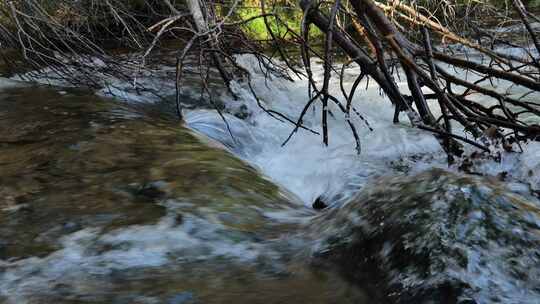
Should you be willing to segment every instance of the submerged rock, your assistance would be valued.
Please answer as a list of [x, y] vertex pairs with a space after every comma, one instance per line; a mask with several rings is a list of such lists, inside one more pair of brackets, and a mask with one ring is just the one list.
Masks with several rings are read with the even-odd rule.
[[403, 176], [383, 179], [365, 188], [354, 200], [341, 208], [330, 211], [312, 223], [315, 236], [318, 240], [315, 252], [318, 261], [333, 261], [347, 277], [364, 286], [371, 286], [375, 297], [382, 302], [411, 303], [538, 303], [540, 296], [540, 206], [535, 200], [510, 193], [500, 184], [489, 182], [480, 178], [458, 175], [441, 170], [431, 170], [412, 177]]
[[[133, 225], [146, 225], [158, 223], [169, 212], [175, 212], [179, 218], [185, 215], [204, 219], [233, 231], [276, 234], [275, 223], [268, 221], [265, 213], [292, 210], [296, 207], [278, 187], [260, 175], [258, 171], [223, 150], [210, 147], [204, 143], [192, 132], [177, 123], [161, 116], [155, 117], [143, 109], [136, 109], [76, 91], [66, 95], [46, 87], [4, 89], [0, 98], [0, 188], [0, 239], [9, 240], [0, 251], [0, 259], [16, 259], [46, 255], [61, 248], [59, 238], [86, 227], [99, 227], [103, 233]], [[226, 222], [220, 220], [223, 214], [229, 215]]]
[[121, 105], [75, 90], [63, 95], [49, 88], [34, 87], [5, 90], [0, 93], [0, 256], [0, 304], [49, 303], [68, 304], [77, 303], [240, 303], [362, 303], [363, 292], [331, 272], [313, 273], [307, 265], [291, 261], [292, 249], [306, 244], [295, 245], [281, 238], [297, 230], [305, 216], [313, 213], [251, 167], [224, 150], [208, 145], [205, 139], [164, 116], [153, 117], [147, 109]]
[[327, 203], [326, 203], [324, 198], [321, 197], [323, 196], [318, 196], [312, 205], [312, 208], [316, 210], [322, 210], [328, 207]]

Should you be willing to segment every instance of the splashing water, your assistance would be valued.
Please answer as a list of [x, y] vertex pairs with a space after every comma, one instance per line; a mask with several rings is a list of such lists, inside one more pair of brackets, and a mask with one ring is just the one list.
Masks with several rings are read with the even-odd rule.
[[[353, 100], [353, 106], [369, 123], [373, 130], [369, 130], [364, 120], [353, 114], [348, 118], [333, 104], [329, 104], [329, 146], [325, 147], [322, 142], [322, 136], [300, 129], [286, 145], [282, 145], [294, 127], [291, 123], [278, 121], [261, 109], [245, 83], [233, 82], [231, 87], [239, 98], [235, 100], [223, 93], [219, 100], [225, 107], [227, 125], [215, 110], [202, 109], [189, 97], [198, 95], [196, 78], [184, 79], [183, 95], [188, 109], [184, 113], [187, 126], [219, 142], [236, 155], [259, 169], [264, 174], [300, 198], [305, 205], [310, 205], [320, 196], [332, 204], [340, 204], [346, 201], [368, 181], [379, 176], [405, 172], [412, 173], [435, 167], [457, 170], [457, 166], [448, 168], [445, 153], [438, 142], [431, 133], [411, 128], [405, 113], [400, 114], [400, 124], [392, 124], [394, 110], [388, 99], [381, 93], [374, 81], [361, 82]], [[267, 79], [255, 57], [250, 55], [239, 55], [236, 62], [251, 73], [252, 85], [265, 108], [282, 113], [293, 121], [297, 120], [308, 98], [308, 82], [306, 78], [293, 77], [293, 82], [277, 78]], [[167, 66], [145, 74], [138, 74], [137, 82], [132, 83], [104, 76], [104, 89], [98, 91], [97, 95], [117, 97], [134, 103], [157, 101], [159, 96], [168, 96], [174, 100], [174, 84], [170, 82], [172, 70]], [[522, 145], [524, 153], [520, 154], [502, 152], [501, 161], [478, 161], [475, 168], [479, 173], [493, 175], [503, 172], [507, 177], [526, 184], [536, 191], [540, 191], [540, 148], [537, 142]], [[321, 113], [321, 103], [315, 103], [303, 119], [304, 126], [322, 134]], [[347, 68], [344, 74], [343, 86], [347, 92], [360, 72], [359, 68]], [[356, 126], [361, 140], [361, 154], [356, 154], [354, 138], [347, 124], [348, 119]], [[502, 81], [492, 89], [503, 92], [513, 90], [512, 94], [518, 96], [524, 93]], [[312, 68], [315, 81], [321, 83], [323, 76], [323, 65], [319, 62], [314, 62]], [[330, 92], [335, 96], [341, 96], [339, 77], [335, 74], [330, 84]], [[45, 84], [68, 85], [49, 79], [46, 68], [42, 77], [36, 80]], [[452, 69], [447, 72], [474, 79], [480, 76]], [[404, 77], [396, 77], [397, 84], [406, 94], [407, 84]], [[134, 90], [133, 85], [139, 86], [143, 85], [151, 90]], [[430, 106], [437, 116], [438, 107], [433, 100]], [[459, 135], [470, 137], [461, 129], [454, 126]], [[465, 144], [466, 151], [473, 152], [472, 148]], [[482, 61], [482, 56], [476, 56], [475, 60]], [[528, 98], [537, 98], [532, 93]], [[229, 135], [229, 127], [233, 136]]]
[[[354, 116], [350, 118], [357, 127], [362, 143], [361, 155], [356, 153], [354, 139], [343, 115], [335, 106], [330, 105], [329, 129], [330, 145], [326, 148], [322, 143], [322, 136], [300, 129], [286, 146], [281, 146], [293, 128], [292, 124], [279, 122], [265, 113], [243, 83], [233, 83], [233, 89], [240, 98], [236, 101], [223, 94], [220, 101], [225, 105], [226, 113], [242, 113], [242, 120], [231, 114], [225, 116], [234, 137], [230, 136], [226, 125], [216, 111], [198, 108], [185, 110], [186, 126], [213, 139], [292, 193], [288, 198], [294, 202], [297, 195], [299, 202], [309, 206], [318, 196], [323, 196], [326, 202], [337, 205], [347, 202], [369, 182], [380, 176], [401, 173], [410, 174], [434, 167], [447, 167], [444, 151], [431, 133], [411, 128], [404, 114], [400, 124], [392, 124], [393, 108], [385, 97], [380, 95], [375, 82], [360, 84], [367, 89], [357, 91], [353, 105], [366, 119], [374, 131], [369, 130], [361, 118]], [[236, 222], [237, 218], [206, 208], [199, 210], [206, 218], [198, 218], [189, 210], [182, 225], [177, 225], [174, 211], [168, 204], [166, 214], [155, 223], [134, 225], [109, 231], [101, 228], [88, 227], [63, 237], [54, 252], [44, 257], [33, 256], [17, 261], [0, 261], [0, 268], [5, 270], [0, 278], [0, 303], [3, 296], [18, 304], [41, 295], [35, 290], [46, 291], [54, 284], [53, 296], [57, 296], [71, 288], [73, 297], [104, 288], [99, 282], [118, 281], [117, 286], [128, 286], [132, 279], [130, 274], [148, 276], [137, 272], [148, 268], [167, 273], [162, 276], [168, 280], [171, 273], [178, 273], [182, 282], [204, 269], [210, 269], [211, 274], [200, 279], [206, 283], [221, 269], [213, 264], [226, 259], [227, 265], [246, 264], [255, 268], [268, 263], [274, 265], [284, 256], [281, 241], [259, 242], [256, 237], [250, 238], [252, 226], [245, 235], [234, 233], [214, 221]], [[282, 113], [295, 121], [307, 100], [307, 80], [298, 78], [291, 82], [280, 79], [265, 79], [252, 56], [240, 56], [237, 61], [251, 72], [254, 88], [265, 107]], [[521, 154], [503, 154], [500, 162], [484, 161], [477, 164], [477, 171], [493, 175], [504, 171], [517, 181], [526, 182], [528, 186], [518, 183], [507, 184], [514, 191], [529, 192], [529, 187], [540, 190], [540, 143], [528, 143]], [[307, 212], [294, 218], [286, 207], [284, 211], [253, 206], [266, 222], [289, 221], [296, 224], [311, 220], [313, 213]], [[258, 188], [250, 188], [256, 183], [251, 177], [237, 188], [226, 189], [239, 209], [233, 209], [238, 218], [251, 219], [253, 214], [242, 212], [248, 209], [235, 195], [242, 191], [258, 193]], [[103, 89], [98, 95], [116, 95], [135, 102], [156, 100], [150, 95], [138, 96], [126, 89], [127, 84], [110, 80], [118, 92]], [[317, 103], [304, 118], [304, 126], [321, 133], [321, 106]], [[360, 71], [352, 68], [345, 71], [344, 85], [348, 89]], [[320, 280], [306, 277], [307, 294], [313, 294], [313, 283]], [[163, 94], [173, 95], [173, 85], [159, 84]], [[314, 64], [315, 80], [322, 80], [322, 65]], [[339, 95], [339, 84], [335, 77], [331, 85], [332, 94]], [[14, 86], [16, 82], [0, 79], [0, 88]], [[193, 178], [203, 178], [209, 174], [193, 171]], [[236, 185], [231, 177], [225, 177], [225, 185]], [[279, 267], [268, 267], [263, 271], [280, 272]], [[193, 272], [185, 272], [191, 261], [195, 264]], [[220, 194], [221, 201], [211, 207], [227, 206]], [[167, 155], [176, 157], [183, 152], [175, 151]], [[182, 178], [171, 178], [179, 184], [183, 185]], [[151, 84], [150, 76], [139, 80]], [[232, 177], [239, 174], [234, 169], [229, 169]], [[269, 282], [254, 280], [266, 287]], [[297, 249], [307, 247], [303, 243], [293, 248]], [[177, 269], [162, 270], [176, 264]], [[399, 82], [399, 86], [405, 90], [406, 83]], [[229, 281], [226, 276], [216, 276], [225, 281]], [[104, 297], [115, 293], [107, 290]], [[141, 159], [140, 150], [134, 159]], [[153, 172], [160, 172], [160, 163]], [[291, 277], [290, 282], [294, 283], [298, 278]], [[208, 166], [203, 158], [200, 165]], [[164, 285], [156, 282], [154, 288]], [[239, 282], [242, 291], [245, 283]], [[327, 295], [335, 298], [333, 291]], [[188, 259], [180, 263], [176, 259]], [[183, 171], [176, 168], [170, 172]]]
[[[369, 123], [373, 130], [369, 130], [364, 121], [354, 114], [350, 119], [357, 126], [361, 140], [361, 154], [356, 154], [354, 139], [343, 114], [335, 105], [330, 105], [329, 131], [330, 143], [326, 148], [322, 142], [322, 136], [300, 129], [286, 145], [281, 146], [294, 127], [291, 123], [281, 123], [261, 109], [248, 89], [237, 83], [232, 86], [241, 101], [233, 100], [225, 96], [224, 101], [231, 113], [242, 107], [250, 114], [245, 121], [231, 115], [226, 115], [234, 140], [230, 135], [224, 122], [213, 110], [191, 110], [185, 115], [188, 126], [224, 144], [234, 153], [261, 170], [265, 174], [300, 197], [306, 205], [310, 205], [317, 197], [322, 196], [334, 204], [345, 202], [368, 181], [378, 176], [401, 172], [416, 172], [432, 167], [447, 167], [445, 152], [432, 134], [411, 128], [405, 115], [401, 114], [401, 124], [392, 124], [394, 110], [388, 99], [381, 95], [375, 83], [361, 83], [352, 104]], [[279, 112], [296, 121], [307, 101], [307, 80], [298, 78], [293, 82], [280, 79], [265, 79], [254, 58], [249, 56], [239, 56], [237, 61], [251, 72], [254, 89], [265, 106]], [[535, 142], [524, 147], [525, 152], [521, 155], [511, 154], [505, 155], [500, 163], [490, 162], [482, 163], [480, 171], [496, 175], [504, 170], [519, 180], [528, 182], [534, 190], [540, 188], [540, 174], [536, 173], [540, 165], [540, 146]], [[322, 133], [320, 104], [315, 104], [302, 121], [306, 127]], [[344, 87], [349, 90], [360, 70], [352, 68], [345, 71]], [[322, 64], [317, 64], [313, 69], [315, 81], [322, 81], [323, 73]], [[330, 85], [331, 93], [337, 96], [341, 95], [338, 80], [335, 76]], [[397, 84], [406, 91], [406, 82], [402, 81]]]

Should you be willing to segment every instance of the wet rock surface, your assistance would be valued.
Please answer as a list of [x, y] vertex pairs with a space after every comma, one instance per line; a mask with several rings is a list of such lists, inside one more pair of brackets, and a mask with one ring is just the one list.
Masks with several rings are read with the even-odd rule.
[[[0, 303], [336, 303], [535, 303], [540, 296], [540, 218], [539, 205], [535, 199], [512, 193], [502, 184], [436, 170], [409, 177], [401, 176], [379, 180], [364, 189], [353, 201], [338, 209], [325, 198], [316, 199], [315, 211], [305, 207], [254, 169], [173, 120], [155, 113], [110, 102], [83, 92], [68, 90], [62, 93], [41, 87], [27, 87], [0, 91], [0, 255]], [[313, 238], [316, 244], [314, 257], [302, 254]], [[316, 216], [307, 229], [302, 226]]]
[[[35, 88], [23, 90], [4, 90], [0, 106], [0, 183], [0, 219], [3, 224], [0, 228], [0, 238], [11, 241], [4, 247], [2, 258], [18, 258], [30, 255], [50, 253], [54, 246], [49, 240], [85, 227], [105, 226], [109, 229], [135, 224], [154, 224], [167, 213], [163, 202], [185, 201], [190, 203], [176, 209], [179, 214], [188, 211], [206, 217], [229, 213], [229, 224], [240, 230], [248, 228], [251, 232], [266, 225], [271, 226], [271, 222], [265, 221], [261, 210], [268, 206], [266, 211], [293, 208], [277, 187], [259, 176], [258, 172], [222, 150], [210, 148], [203, 144], [189, 131], [176, 123], [150, 118], [131, 109], [103, 101], [90, 95], [74, 95], [62, 96], [52, 90]], [[201, 212], [205, 206], [210, 212]]]
[[363, 292], [339, 278], [337, 274], [312, 270], [306, 263], [293, 261], [286, 235], [295, 232], [300, 224], [289, 218], [310, 216], [312, 212], [296, 204], [278, 187], [260, 175], [258, 171], [221, 149], [211, 147], [176, 121], [95, 97], [91, 93], [68, 90], [61, 93], [41, 86], [0, 90], [0, 261], [0, 303], [231, 303], [330, 303], [363, 303]]
[[352, 201], [341, 208], [329, 211], [311, 225], [318, 241], [315, 250], [316, 260], [323, 263], [330, 261], [338, 265], [346, 276], [358, 284], [371, 287], [367, 288], [378, 301], [393, 303], [538, 303], [540, 296], [540, 204], [533, 198], [510, 193], [500, 184], [469, 176], [460, 176], [441, 170], [431, 170], [415, 176], [404, 176], [381, 179], [369, 185]]

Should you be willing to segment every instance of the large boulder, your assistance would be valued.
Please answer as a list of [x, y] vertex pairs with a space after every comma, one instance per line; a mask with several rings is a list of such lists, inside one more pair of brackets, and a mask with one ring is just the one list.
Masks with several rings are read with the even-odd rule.
[[487, 181], [483, 178], [458, 175], [441, 170], [431, 170], [415, 176], [402, 176], [382, 179], [368, 186], [353, 200], [341, 208], [328, 211], [312, 224], [316, 241], [315, 250], [316, 261], [323, 262], [331, 261], [349, 278], [373, 292], [373, 296], [382, 302], [411, 303], [540, 303], [540, 207], [535, 198], [527, 198], [511, 193], [501, 184]]
[[86, 227], [105, 227], [105, 231], [136, 224], [141, 225], [158, 223], [166, 213], [178, 213], [178, 220], [185, 216], [197, 217], [239, 232], [276, 234], [277, 223], [267, 220], [267, 213], [288, 211], [296, 208], [281, 189], [260, 175], [258, 171], [221, 149], [213, 148], [202, 142], [200, 138], [177, 122], [151, 116], [151, 111], [143, 111], [104, 100], [84, 92], [71, 91], [62, 93], [43, 87], [5, 89], [0, 95], [0, 192], [0, 260], [46, 255], [59, 248], [58, 238]]
[[224, 150], [208, 145], [200, 136], [184, 127], [176, 119], [170, 120], [157, 109], [130, 106], [108, 101], [84, 92], [69, 90], [62, 92], [41, 86], [0, 90], [0, 303], [167, 303], [179, 300], [178, 294], [192, 294], [196, 303], [284, 303], [301, 299], [311, 303], [328, 303], [328, 298], [339, 298], [340, 304], [349, 293], [337, 294], [335, 286], [306, 271], [288, 271], [284, 264], [290, 255], [286, 242], [279, 241], [279, 237], [299, 226], [288, 217], [299, 214], [299, 205], [290, 200], [290, 196], [254, 169]]

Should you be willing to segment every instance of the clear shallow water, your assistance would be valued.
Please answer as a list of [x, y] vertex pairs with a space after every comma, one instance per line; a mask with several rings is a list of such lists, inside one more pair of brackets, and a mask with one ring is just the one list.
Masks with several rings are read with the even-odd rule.
[[[194, 298], [204, 303], [278, 303], [289, 302], [330, 303], [370, 303], [362, 289], [346, 282], [331, 269], [310, 266], [309, 257], [312, 248], [302, 229], [316, 214], [308, 207], [320, 194], [335, 206], [347, 202], [365, 185], [381, 176], [416, 173], [431, 168], [447, 168], [445, 154], [431, 134], [410, 128], [404, 116], [400, 125], [392, 124], [393, 110], [374, 87], [356, 93], [355, 106], [368, 120], [374, 131], [369, 131], [362, 120], [353, 117], [362, 138], [362, 153], [357, 156], [351, 134], [338, 110], [331, 108], [334, 115], [330, 121], [330, 147], [323, 147], [321, 137], [301, 130], [285, 148], [280, 146], [293, 127], [277, 121], [263, 112], [243, 85], [234, 84], [240, 100], [234, 101], [223, 95], [221, 100], [229, 113], [246, 112], [250, 115], [245, 120], [226, 114], [235, 138], [230, 137], [222, 120], [214, 111], [194, 108], [185, 111], [186, 125], [197, 133], [186, 130], [173, 120], [164, 120], [161, 105], [140, 111], [105, 102], [86, 93], [29, 88], [2, 91], [4, 131], [8, 138], [3, 140], [2, 183], [3, 189], [2, 222], [10, 223], [0, 230], [7, 242], [1, 243], [0, 303], [41, 303], [45, 301], [63, 303], [166, 303], [176, 298]], [[504, 154], [501, 163], [485, 162], [478, 165], [478, 171], [494, 175], [507, 170], [512, 181], [504, 186], [509, 191], [525, 193], [539, 186], [540, 145], [533, 143], [526, 146], [523, 154]], [[291, 82], [279, 80], [265, 81], [248, 56], [238, 60], [253, 71], [255, 88], [265, 105], [295, 119], [306, 100], [306, 80]], [[115, 86], [131, 102], [152, 101], [151, 96], [136, 96], [120, 83]], [[305, 118], [306, 125], [320, 131], [319, 107]], [[350, 86], [357, 71], [348, 69], [346, 86]], [[222, 150], [228, 150], [255, 168], [251, 168]], [[161, 83], [164, 93], [173, 88]], [[2, 81], [8, 88], [15, 84]], [[315, 76], [322, 77], [320, 67]]]
[[198, 135], [171, 121], [81, 92], [22, 86], [18, 88], [4, 88], [0, 94], [0, 235], [0, 303], [190, 303], [275, 303], [307, 301], [311, 303], [363, 303], [363, 290], [346, 282], [330, 269], [315, 269], [298, 256], [307, 243], [296, 236], [299, 226], [315, 214], [304, 208], [287, 192], [261, 176], [257, 171], [223, 150], [202, 143]]

